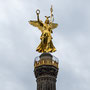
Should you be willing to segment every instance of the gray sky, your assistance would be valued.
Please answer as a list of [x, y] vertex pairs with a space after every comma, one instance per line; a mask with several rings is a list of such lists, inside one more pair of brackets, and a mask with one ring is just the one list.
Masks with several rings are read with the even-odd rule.
[[40, 15], [41, 20], [45, 20], [44, 16], [49, 15], [50, 15], [50, 7], [53, 3], [54, 11], [55, 22], [59, 24], [58, 28], [54, 30], [53, 37], [53, 41], [57, 51], [52, 54], [59, 58], [59, 72], [57, 80], [57, 90], [90, 90], [90, 55], [89, 57], [90, 51], [90, 4], [90, 0], [0, 0], [0, 90], [28, 90], [33, 89], [31, 90], [36, 90], [36, 83], [33, 71], [34, 67], [33, 66], [34, 62], [34, 58], [39, 55], [41, 55], [39, 53], [35, 51], [40, 42], [40, 37], [41, 33], [38, 29], [33, 27], [29, 25], [28, 21], [36, 19], [36, 12], [35, 14], [36, 9], [40, 9], [41, 12]]

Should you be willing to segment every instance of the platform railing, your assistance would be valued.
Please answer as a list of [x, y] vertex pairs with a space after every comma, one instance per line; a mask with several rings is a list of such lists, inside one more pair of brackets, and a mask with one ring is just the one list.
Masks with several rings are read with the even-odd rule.
[[52, 59], [48, 59], [46, 60], [42, 59], [42, 61], [38, 55], [35, 59], [34, 64], [34, 66], [35, 68], [42, 65], [52, 65], [56, 67], [57, 69], [58, 67], [58, 65], [59, 61], [57, 57], [53, 56], [52, 55]]

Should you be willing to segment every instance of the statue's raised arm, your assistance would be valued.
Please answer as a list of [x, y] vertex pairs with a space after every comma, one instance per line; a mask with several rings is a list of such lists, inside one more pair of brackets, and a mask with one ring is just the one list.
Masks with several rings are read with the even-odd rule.
[[43, 27], [43, 23], [39, 18], [40, 10], [38, 10], [36, 11], [37, 17], [37, 21], [34, 21], [30, 20], [29, 23], [30, 24], [34, 26], [34, 27], [38, 27], [39, 31], [40, 29], [42, 33]]

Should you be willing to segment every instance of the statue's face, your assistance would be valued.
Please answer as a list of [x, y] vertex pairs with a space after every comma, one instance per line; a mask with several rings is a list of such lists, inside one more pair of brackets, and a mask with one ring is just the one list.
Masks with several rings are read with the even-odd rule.
[[49, 19], [46, 19], [45, 22], [47, 24], [49, 24]]
[[45, 23], [48, 24], [49, 24], [49, 20], [50, 16], [45, 16], [46, 18]]

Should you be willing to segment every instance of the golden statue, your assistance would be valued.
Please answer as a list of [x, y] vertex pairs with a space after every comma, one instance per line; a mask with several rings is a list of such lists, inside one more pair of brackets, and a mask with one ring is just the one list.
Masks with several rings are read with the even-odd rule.
[[[45, 53], [46, 51], [46, 53], [51, 52], [55, 52], [56, 50], [56, 49], [53, 44], [52, 39], [53, 39], [51, 35], [51, 33], [53, 33], [52, 29], [54, 29], [59, 25], [55, 23], [53, 23], [54, 20], [52, 12], [53, 12], [52, 5], [50, 11], [51, 9], [51, 16], [47, 16], [49, 17], [45, 16], [46, 18], [45, 23], [42, 22], [39, 18], [40, 10], [39, 9], [36, 11], [37, 15], [37, 21], [31, 21], [30, 19], [29, 23], [34, 26], [37, 27], [38, 27], [39, 31], [40, 29], [42, 33], [40, 39], [41, 39], [41, 43], [39, 45], [36, 50], [37, 51], [41, 53]], [[49, 19], [50, 17], [50, 21]]]

